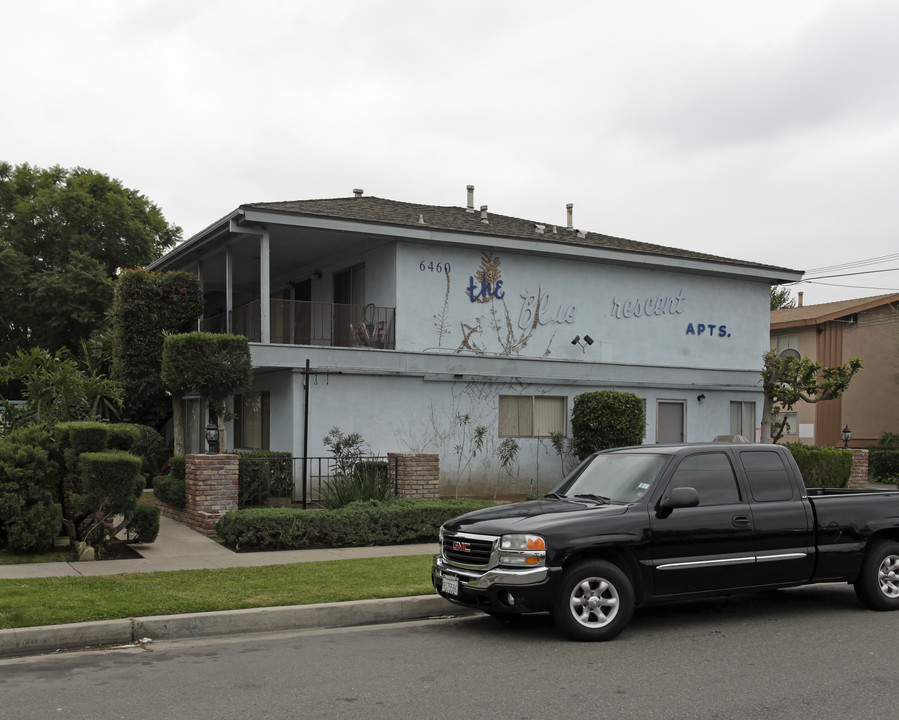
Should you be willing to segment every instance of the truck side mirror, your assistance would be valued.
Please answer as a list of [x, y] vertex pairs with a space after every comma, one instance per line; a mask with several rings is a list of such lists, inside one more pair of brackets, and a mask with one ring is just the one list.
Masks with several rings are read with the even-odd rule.
[[660, 518], [668, 517], [674, 509], [693, 507], [699, 506], [699, 497], [697, 491], [692, 487], [679, 487], [673, 489], [668, 496], [662, 498], [659, 504], [656, 515]]

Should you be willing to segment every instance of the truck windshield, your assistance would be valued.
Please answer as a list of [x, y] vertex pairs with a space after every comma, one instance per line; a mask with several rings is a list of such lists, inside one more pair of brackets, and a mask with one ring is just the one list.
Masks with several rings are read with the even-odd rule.
[[566, 477], [549, 495], [561, 498], [575, 498], [575, 496], [600, 496], [612, 502], [630, 503], [638, 501], [649, 491], [667, 460], [666, 456], [653, 454], [642, 454], [599, 454], [587, 459]]

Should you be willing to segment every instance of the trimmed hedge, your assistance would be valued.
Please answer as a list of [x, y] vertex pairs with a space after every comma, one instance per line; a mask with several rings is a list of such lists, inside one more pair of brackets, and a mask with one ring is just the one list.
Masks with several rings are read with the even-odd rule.
[[287, 452], [260, 450], [238, 452], [238, 501], [239, 507], [258, 505], [264, 505], [270, 497], [291, 497], [294, 485], [292, 454]]
[[250, 508], [227, 513], [216, 523], [215, 532], [225, 545], [239, 551], [248, 551], [359, 546], [389, 545], [437, 541], [439, 529], [442, 523], [461, 514], [493, 505], [490, 501], [470, 499], [435, 500], [402, 498], [381, 502], [357, 502], [335, 510], [297, 510], [289, 508]]
[[170, 506], [179, 509], [184, 509], [186, 506], [186, 499], [185, 480], [172, 475], [158, 475], [154, 480], [153, 493], [156, 498]]
[[805, 487], [840, 488], [847, 488], [852, 470], [852, 452], [848, 450], [829, 447], [810, 446], [799, 443], [790, 443], [785, 445], [790, 451], [799, 467]]
[[871, 478], [881, 482], [894, 482], [899, 486], [899, 450], [892, 450], [872, 449], [869, 453], [869, 474]]

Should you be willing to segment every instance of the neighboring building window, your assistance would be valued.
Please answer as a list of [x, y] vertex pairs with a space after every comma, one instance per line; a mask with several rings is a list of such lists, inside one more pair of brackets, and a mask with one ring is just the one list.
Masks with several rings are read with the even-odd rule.
[[798, 334], [785, 334], [771, 337], [771, 348], [776, 351], [777, 355], [781, 355], [785, 350], [794, 350], [798, 351]]
[[732, 401], [730, 404], [730, 435], [740, 435], [751, 441], [755, 441], [756, 415], [755, 417], [756, 407], [754, 402], [737, 402]]
[[548, 437], [555, 433], [567, 434], [567, 398], [563, 396], [499, 396], [499, 437]]
[[233, 444], [234, 448], [270, 450], [269, 437], [269, 392], [264, 392], [248, 393], [234, 396], [234, 411], [235, 415], [233, 429], [234, 440]]
[[798, 414], [795, 412], [787, 412], [783, 413], [774, 413], [772, 416], [772, 430], [778, 428], [786, 419], [786, 425], [783, 431], [782, 435], [797, 435], [799, 431], [798, 420]]

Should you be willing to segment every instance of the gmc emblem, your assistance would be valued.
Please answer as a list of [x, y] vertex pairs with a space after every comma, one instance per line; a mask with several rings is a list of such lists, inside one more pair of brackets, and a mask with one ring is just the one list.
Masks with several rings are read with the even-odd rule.
[[467, 553], [471, 551], [470, 544], [465, 542], [457, 541], [452, 541], [452, 548], [454, 551], [465, 552]]

